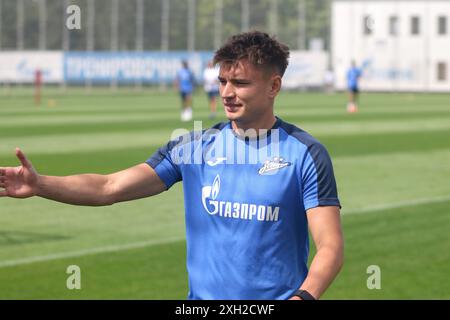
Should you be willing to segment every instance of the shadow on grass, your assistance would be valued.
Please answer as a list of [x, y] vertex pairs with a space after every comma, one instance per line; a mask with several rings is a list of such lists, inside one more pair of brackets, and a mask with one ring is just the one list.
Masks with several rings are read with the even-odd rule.
[[58, 241], [70, 239], [71, 237], [55, 234], [44, 234], [40, 233], [19, 231], [5, 230], [0, 230], [0, 246], [5, 246], [35, 243], [53, 241]]

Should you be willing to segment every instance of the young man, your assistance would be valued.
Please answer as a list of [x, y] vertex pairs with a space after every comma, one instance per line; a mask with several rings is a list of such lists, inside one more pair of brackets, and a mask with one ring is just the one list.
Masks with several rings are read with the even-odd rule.
[[192, 96], [195, 86], [195, 78], [193, 72], [189, 68], [187, 61], [182, 61], [182, 67], [177, 73], [175, 82], [175, 86], [178, 90], [181, 97], [182, 102], [181, 121], [185, 122], [192, 120]]
[[347, 72], [347, 83], [348, 95], [349, 99], [347, 107], [347, 112], [354, 113], [358, 112], [358, 106], [359, 84], [359, 80], [362, 75], [361, 69], [357, 67], [355, 61], [351, 61], [351, 66]]
[[[340, 208], [331, 161], [325, 148], [306, 132], [274, 116], [274, 101], [281, 88], [281, 80], [288, 63], [288, 48], [266, 34], [255, 31], [234, 36], [215, 53], [214, 62], [220, 65], [220, 94], [229, 122], [216, 124], [212, 129], [188, 134], [170, 142], [159, 150], [144, 163], [128, 169], [108, 175], [87, 174], [64, 177], [39, 176], [21, 150], [15, 151], [22, 165], [17, 168], [0, 168], [0, 195], [21, 198], [35, 195], [54, 200], [79, 205], [106, 205], [155, 195], [170, 188], [176, 182], [183, 181], [185, 195], [187, 258], [189, 299], [318, 299], [334, 279], [343, 264], [343, 240], [340, 221]], [[309, 270], [307, 264], [309, 252], [308, 226], [317, 249]]]

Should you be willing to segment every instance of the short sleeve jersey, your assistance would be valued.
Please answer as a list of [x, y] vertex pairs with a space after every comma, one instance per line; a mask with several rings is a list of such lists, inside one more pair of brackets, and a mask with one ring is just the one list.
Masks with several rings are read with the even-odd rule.
[[186, 93], [190, 93], [192, 92], [194, 88], [194, 84], [195, 80], [192, 71], [186, 68], [183, 68], [178, 71], [177, 75], [177, 79], [179, 84], [179, 88], [180, 92]]
[[204, 85], [204, 91], [207, 92], [218, 92], [219, 90], [219, 83], [218, 79], [219, 73], [219, 69], [217, 68], [206, 68], [204, 71], [203, 75]]
[[362, 72], [361, 69], [354, 67], [353, 67], [349, 69], [347, 73], [347, 87], [353, 89], [358, 88], [358, 81], [361, 76]]
[[273, 128], [256, 139], [248, 139], [238, 135], [232, 130], [230, 122], [218, 124], [210, 129], [199, 132], [192, 132], [168, 143], [146, 161], [156, 172], [168, 189], [178, 181], [183, 181], [186, 228], [187, 256], [187, 267], [189, 282], [188, 299], [287, 299], [301, 286], [308, 272], [307, 262], [309, 253], [308, 228], [306, 210], [320, 206], [340, 206], [331, 160], [324, 146], [306, 132], [278, 118]]

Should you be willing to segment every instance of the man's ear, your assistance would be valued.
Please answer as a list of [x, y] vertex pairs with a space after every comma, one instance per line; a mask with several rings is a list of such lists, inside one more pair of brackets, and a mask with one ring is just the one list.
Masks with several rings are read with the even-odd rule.
[[274, 99], [281, 89], [281, 82], [282, 84], [281, 76], [279, 75], [273, 75], [270, 80], [269, 97]]

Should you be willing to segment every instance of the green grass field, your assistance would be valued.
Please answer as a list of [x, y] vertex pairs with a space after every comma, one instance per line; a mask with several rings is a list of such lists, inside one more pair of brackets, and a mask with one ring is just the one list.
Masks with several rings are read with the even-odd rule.
[[[345, 96], [341, 94], [330, 95], [318, 94], [282, 93], [277, 101], [276, 114], [308, 131], [326, 145], [333, 159], [340, 198], [343, 206], [342, 219], [346, 243], [344, 268], [323, 299], [450, 299], [450, 95], [419, 94], [363, 94], [359, 114], [345, 114]], [[0, 198], [0, 299], [185, 299], [187, 295], [187, 275], [185, 266], [184, 218], [182, 188], [179, 183], [170, 190], [156, 197], [99, 208], [69, 206], [38, 198], [23, 200]], [[108, 173], [143, 162], [160, 146], [167, 141], [175, 128], [193, 129], [193, 123], [179, 123], [179, 102], [176, 94], [139, 91], [121, 91], [113, 94], [107, 90], [95, 90], [89, 94], [82, 90], [71, 89], [63, 94], [57, 90], [47, 91], [40, 107], [34, 106], [30, 92], [14, 90], [8, 94], [0, 92], [0, 166], [15, 166], [14, 147], [20, 146], [41, 174], [64, 175], [89, 172]], [[208, 118], [206, 99], [200, 92], [194, 99], [194, 116], [205, 128], [213, 124]], [[66, 267], [77, 264], [81, 269], [81, 290], [67, 290], [66, 285]], [[368, 290], [366, 283], [369, 274], [365, 272], [370, 264], [381, 267], [381, 290]]]

